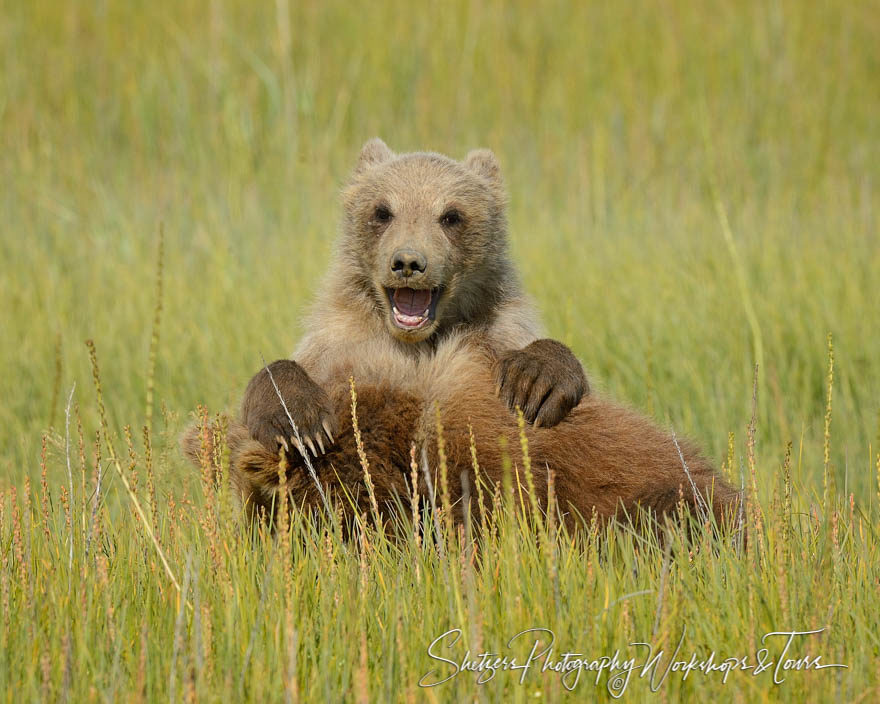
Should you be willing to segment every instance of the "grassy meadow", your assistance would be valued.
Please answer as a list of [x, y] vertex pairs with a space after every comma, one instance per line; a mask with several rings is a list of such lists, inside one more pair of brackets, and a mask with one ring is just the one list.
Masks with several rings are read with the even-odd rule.
[[[74, 3], [0, 2], [0, 698], [6, 701], [544, 701], [612, 698], [614, 675], [582, 672], [576, 686], [550, 669], [499, 671], [485, 684], [466, 671], [435, 687], [419, 687], [420, 677], [449, 675], [452, 667], [427, 655], [433, 639], [460, 627], [461, 641], [435, 650], [452, 659], [488, 651], [526, 658], [530, 635], [507, 641], [528, 627], [553, 629], [557, 651], [644, 658], [636, 640], [664, 649], [663, 668], [684, 633], [680, 656], [754, 657], [766, 632], [826, 630], [794, 641], [787, 657], [810, 656], [849, 667], [788, 672], [780, 685], [769, 670], [657, 675], [633, 678], [614, 693], [629, 701], [875, 701], [880, 695], [880, 54], [878, 2], [499, 2], [405, 3], [173, 1]], [[422, 516], [423, 534], [405, 526], [396, 543], [368, 528], [346, 543], [332, 524], [294, 517], [281, 538], [245, 534], [226, 490], [184, 463], [176, 440], [200, 403], [213, 413], [232, 408], [260, 363], [292, 352], [311, 293], [321, 286], [339, 219], [337, 194], [365, 139], [379, 135], [395, 150], [431, 149], [459, 157], [479, 145], [493, 148], [505, 169], [513, 254], [552, 335], [582, 358], [596, 391], [623, 400], [700, 443], [736, 483], [748, 486], [746, 549], [730, 538], [713, 550], [707, 536], [669, 550], [623, 532], [525, 525], [509, 510], [472, 546], [469, 532], [450, 535], [441, 516]], [[98, 394], [86, 339], [94, 341], [100, 384]], [[783, 643], [777, 635], [764, 644], [777, 659]]]

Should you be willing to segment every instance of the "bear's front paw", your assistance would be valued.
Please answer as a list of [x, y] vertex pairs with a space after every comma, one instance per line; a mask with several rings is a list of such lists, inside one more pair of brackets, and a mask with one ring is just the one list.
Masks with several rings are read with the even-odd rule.
[[[311, 380], [307, 373], [293, 360], [277, 360], [259, 372], [249, 383], [242, 402], [241, 417], [253, 438], [272, 451], [277, 452], [282, 447], [289, 451], [291, 444], [303, 453], [309, 451], [316, 457], [323, 453], [335, 442], [334, 437], [337, 431], [334, 409], [326, 392]], [[295, 424], [304, 446], [299, 446], [291, 421]]]
[[505, 353], [498, 359], [495, 369], [496, 384], [499, 396], [511, 410], [521, 409], [526, 420], [536, 426], [549, 427], [556, 425], [570, 412], [589, 391], [589, 386], [581, 364], [569, 349], [562, 343], [549, 339], [542, 339], [534, 342], [522, 349]]

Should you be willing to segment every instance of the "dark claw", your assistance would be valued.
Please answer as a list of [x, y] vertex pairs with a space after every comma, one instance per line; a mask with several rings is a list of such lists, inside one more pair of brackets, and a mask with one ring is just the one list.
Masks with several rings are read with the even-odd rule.
[[[313, 457], [317, 457], [328, 449], [320, 435], [323, 428], [332, 446], [335, 424], [334, 409], [325, 391], [313, 382], [302, 368], [292, 360], [279, 360], [269, 365], [270, 376], [264, 368], [251, 380], [245, 393], [241, 410], [242, 420], [249, 429], [252, 437], [274, 452], [283, 445], [276, 436], [290, 437], [293, 444], [304, 457], [306, 452], [311, 451]], [[295, 442], [295, 435], [299, 432], [302, 442]], [[279, 392], [290, 414], [284, 408], [279, 397]], [[321, 452], [316, 449], [315, 440]]]
[[331, 444], [335, 443], [332, 432], [331, 433], [330, 425], [327, 419], [322, 421], [322, 426], [327, 436], [327, 437]]
[[560, 422], [590, 389], [581, 365], [568, 348], [556, 341], [544, 339], [534, 342], [522, 349], [506, 353], [496, 362], [496, 386], [499, 397], [506, 406], [512, 410], [520, 407], [526, 420], [538, 427], [550, 427]]

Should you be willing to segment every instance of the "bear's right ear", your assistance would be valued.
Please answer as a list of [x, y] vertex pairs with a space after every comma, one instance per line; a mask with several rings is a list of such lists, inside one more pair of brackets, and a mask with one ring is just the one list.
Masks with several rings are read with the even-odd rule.
[[500, 164], [492, 151], [484, 148], [474, 150], [468, 153], [463, 163], [468, 169], [484, 178], [491, 184], [497, 188], [502, 188], [502, 180]]
[[394, 154], [381, 138], [375, 137], [366, 142], [361, 151], [354, 173], [359, 174], [374, 166], [387, 161], [393, 158]]

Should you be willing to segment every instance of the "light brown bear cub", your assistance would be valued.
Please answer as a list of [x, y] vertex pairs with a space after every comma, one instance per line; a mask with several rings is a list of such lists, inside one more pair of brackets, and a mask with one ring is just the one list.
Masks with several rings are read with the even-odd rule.
[[[343, 196], [344, 221], [337, 251], [313, 308], [306, 334], [292, 360], [278, 360], [251, 379], [242, 402], [241, 420], [230, 423], [231, 479], [252, 516], [272, 509], [278, 485], [279, 452], [288, 454], [287, 486], [294, 506], [319, 508], [319, 491], [303, 466], [303, 453], [308, 452], [324, 491], [334, 497], [351, 496], [359, 513], [369, 506], [351, 418], [349, 378], [357, 380], [358, 418], [377, 499], [383, 513], [415, 492], [422, 500], [429, 496], [427, 480], [410, 487], [412, 445], [434, 473], [438, 465], [437, 408], [443, 427], [450, 491], [458, 519], [462, 518], [463, 481], [475, 486], [470, 437], [475, 437], [481, 478], [492, 486], [501, 483], [505, 461], [500, 438], [505, 438], [515, 464], [520, 443], [516, 407], [524, 412], [536, 495], [542, 509], [547, 504], [549, 471], [555, 472], [557, 501], [563, 515], [608, 518], [643, 507], [661, 515], [675, 510], [680, 501], [708, 508], [719, 519], [732, 511], [738, 495], [687, 442], [681, 445], [640, 415], [590, 394], [580, 363], [562, 343], [539, 337], [539, 326], [508, 256], [504, 192], [497, 159], [487, 150], [472, 151], [462, 163], [434, 153], [393, 154], [380, 139], [368, 141]], [[193, 430], [183, 441], [187, 453], [197, 463], [211, 441]], [[290, 451], [293, 433], [288, 412], [300, 431], [305, 447]]]
[[[339, 425], [328, 395], [331, 385], [345, 383], [352, 374], [359, 384], [391, 384], [412, 394], [429, 394], [435, 386], [462, 384], [462, 379], [448, 378], [446, 367], [437, 363], [438, 352], [450, 342], [481, 347], [495, 364], [499, 394], [511, 411], [519, 406], [530, 423], [547, 427], [558, 424], [589, 390], [581, 365], [567, 347], [553, 340], [539, 339], [539, 324], [532, 308], [524, 296], [508, 252], [504, 191], [498, 162], [489, 150], [475, 150], [461, 163], [435, 153], [394, 154], [380, 139], [366, 143], [352, 178], [343, 194], [344, 218], [341, 237], [294, 360], [278, 360], [269, 369], [311, 453], [322, 455]], [[290, 422], [264, 369], [249, 384], [242, 406], [242, 416], [254, 439], [275, 450], [279, 439], [291, 438]]]

